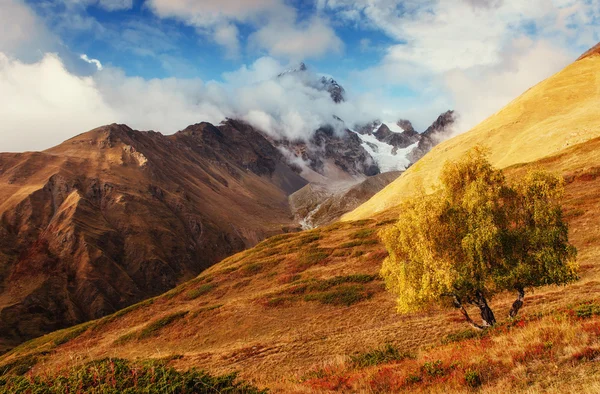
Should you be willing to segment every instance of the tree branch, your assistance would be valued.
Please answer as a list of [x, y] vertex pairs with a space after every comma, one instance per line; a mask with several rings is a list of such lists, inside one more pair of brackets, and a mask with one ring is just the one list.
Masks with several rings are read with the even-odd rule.
[[473, 321], [459, 299], [456, 295], [451, 295], [453, 298], [453, 303], [455, 308], [459, 309], [461, 313], [465, 318], [465, 319], [469, 325], [475, 329], [479, 330], [483, 330], [484, 328], [483, 326], [478, 324]]
[[480, 309], [482, 321], [485, 328], [493, 326], [496, 324], [496, 320], [492, 310], [487, 303], [484, 293], [480, 290], [476, 290], [476, 296], [475, 305]]
[[519, 287], [517, 287], [518, 295], [518, 297], [513, 304], [510, 310], [509, 315], [511, 319], [516, 317], [519, 311], [523, 305], [524, 303], [524, 299], [525, 293], [523, 288]]

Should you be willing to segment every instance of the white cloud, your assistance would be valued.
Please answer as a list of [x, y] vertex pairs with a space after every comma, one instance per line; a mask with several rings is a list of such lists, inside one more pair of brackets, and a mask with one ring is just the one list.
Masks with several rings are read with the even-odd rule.
[[2, 121], [0, 128], [0, 151], [38, 150], [47, 148], [56, 142], [64, 140], [101, 124], [110, 123], [115, 117], [114, 112], [107, 106], [90, 77], [77, 77], [68, 72], [61, 61], [56, 55], [46, 54], [40, 62], [32, 64], [25, 64], [0, 53], [0, 117]]
[[162, 18], [174, 18], [196, 28], [200, 34], [210, 37], [218, 44], [224, 47], [229, 56], [237, 56], [241, 47], [238, 26], [239, 23], [254, 29], [249, 39], [253, 48], [263, 49], [272, 55], [296, 60], [311, 57], [318, 57], [330, 51], [339, 52], [342, 47], [342, 42], [324, 18], [314, 16], [305, 20], [300, 20], [296, 9], [289, 5], [283, 0], [206, 0], [202, 1], [188, 0], [149, 0], [147, 4], [154, 13]]
[[89, 58], [86, 54], [82, 54], [81, 56], [80, 54], [80, 59], [81, 59], [86, 62], [86, 63], [95, 65], [98, 71], [103, 69], [103, 67], [101, 63], [98, 59]]
[[[10, 28], [15, 33], [0, 35], [0, 44], [5, 51], [2, 73], [2, 92], [12, 92], [1, 97], [0, 118], [7, 119], [0, 128], [1, 150], [43, 149], [59, 143], [70, 136], [105, 123], [120, 122], [139, 129], [154, 129], [169, 134], [198, 121], [219, 122], [227, 116], [245, 119], [276, 137], [307, 138], [322, 124], [331, 122], [334, 114], [350, 120], [368, 116], [359, 108], [358, 101], [335, 106], [327, 93], [308, 86], [305, 81], [289, 76], [274, 81], [274, 77], [288, 66], [271, 57], [263, 57], [248, 65], [243, 65], [236, 71], [223, 74], [223, 83], [210, 82], [206, 83], [196, 79], [146, 79], [126, 76], [122, 70], [110, 67], [101, 69], [101, 62], [84, 55], [76, 56], [77, 64], [92, 64], [99, 70], [89, 78], [81, 78], [72, 73], [73, 68], [64, 66], [68, 56], [43, 54], [54, 47], [41, 44], [40, 38], [47, 36], [42, 24], [26, 6], [13, 0], [0, 0], [11, 1], [12, 8], [11, 17], [0, 13], [0, 19], [7, 19], [1, 28]], [[317, 52], [321, 52], [333, 42], [338, 46], [336, 35], [327, 35], [329, 29], [322, 20], [313, 19], [285, 30], [285, 38], [290, 40], [290, 50], [278, 47], [279, 43], [257, 35], [256, 42], [261, 48], [272, 47], [279, 53], [286, 53], [291, 57], [308, 55], [316, 52], [305, 38], [316, 40]], [[155, 53], [169, 48], [169, 43], [156, 31], [128, 25], [122, 41], [131, 46], [144, 41], [144, 37], [159, 38]], [[213, 10], [221, 10], [240, 20], [261, 19], [253, 7], [235, 2], [213, 3]], [[10, 51], [25, 49], [30, 53], [39, 53], [38, 57], [31, 58], [28, 65]], [[222, 43], [235, 43], [236, 27], [231, 25], [233, 29], [223, 28]], [[280, 5], [281, 14], [270, 19], [273, 23], [280, 18], [296, 18], [295, 11], [290, 11], [289, 7]], [[81, 100], [75, 100], [68, 96], [62, 101], [63, 90], [67, 92], [78, 92]], [[200, 8], [210, 6], [210, 2], [192, 2]], [[57, 81], [56, 86], [45, 82], [38, 85], [34, 81]], [[277, 2], [265, 0], [261, 3], [266, 7]], [[219, 19], [218, 12], [208, 19]], [[272, 29], [272, 25], [266, 24], [262, 29]], [[325, 32], [322, 42], [316, 39]], [[317, 79], [316, 74], [306, 78]], [[177, 7], [175, 2], [166, 5]], [[296, 27], [302, 32], [299, 36]]]
[[243, 22], [256, 18], [260, 15], [270, 10], [279, 11], [288, 9], [281, 0], [247, 0], [243, 1], [235, 0], [149, 0], [148, 5], [156, 14], [162, 17], [173, 17], [186, 20], [192, 25], [201, 26], [211, 26], [220, 23], [225, 19]]
[[104, 9], [108, 11], [117, 11], [131, 9], [133, 5], [133, 0], [57, 0], [69, 9], [73, 9], [78, 8], [92, 6], [97, 6]]
[[22, 3], [14, 0], [3, 0], [0, 4], [2, 8], [0, 15], [0, 49], [6, 51], [13, 50], [23, 44], [30, 40], [32, 35], [35, 35], [36, 25], [35, 15]]
[[133, 5], [133, 0], [98, 0], [98, 5], [108, 11], [114, 11], [131, 9]]
[[41, 57], [37, 50], [42, 49], [42, 50], [55, 49], [58, 40], [46, 29], [44, 25], [31, 10], [31, 9], [20, 0], [0, 0], [0, 51], [6, 53], [23, 58], [32, 59]]
[[[570, 36], [582, 38], [596, 27], [589, 24], [593, 18], [600, 15], [599, 2], [595, 0], [587, 2], [572, 0], [433, 0], [423, 1], [361, 0], [357, 1], [337, 0], [320, 0], [319, 7], [324, 10], [355, 10], [366, 26], [383, 31], [399, 43], [389, 49], [387, 57], [397, 62], [408, 62], [435, 72], [444, 72], [449, 70], [492, 65], [499, 63], [506, 45], [533, 29], [541, 36], [550, 35], [562, 29]], [[584, 47], [593, 45], [593, 40], [585, 39]]]
[[482, 67], [468, 72], [461, 70], [451, 71], [444, 75], [444, 81], [461, 115], [458, 128], [463, 131], [468, 130], [492, 114], [517, 97], [533, 85], [547, 78], [573, 61], [571, 54], [547, 41], [541, 41], [535, 42], [525, 37], [514, 41], [503, 56], [500, 63], [491, 67]]
[[234, 58], [239, 54], [240, 50], [240, 45], [238, 37], [239, 32], [237, 28], [234, 24], [224, 24], [215, 28], [214, 33], [214, 38], [215, 42], [225, 48], [228, 56]]
[[282, 71], [284, 67], [280, 62], [270, 57], [261, 57], [249, 66], [243, 65], [237, 70], [233, 72], [227, 72], [223, 73], [224, 80], [229, 84], [235, 86], [239, 86], [253, 84], [271, 79]]
[[357, 97], [347, 102], [335, 104], [327, 93], [306, 83], [319, 77], [309, 72], [277, 78], [276, 74], [285, 67], [272, 58], [261, 58], [251, 65], [224, 75], [225, 83], [210, 82], [206, 83], [198, 79], [147, 79], [126, 76], [122, 70], [108, 67], [90, 77], [78, 77], [68, 71], [57, 55], [48, 54], [39, 62], [28, 65], [2, 54], [0, 58], [0, 91], [7, 93], [0, 96], [0, 116], [3, 120], [0, 130], [0, 151], [39, 150], [55, 145], [72, 136], [103, 124], [114, 123], [125, 123], [136, 129], [146, 130], [151, 129], [169, 134], [201, 121], [208, 121], [216, 124], [228, 117], [243, 119], [276, 138], [307, 139], [322, 125], [334, 123], [334, 115], [341, 117], [350, 125], [356, 122], [366, 122], [383, 115], [379, 110], [382, 106], [370, 98]]
[[258, 47], [266, 50], [273, 55], [298, 60], [313, 56], [320, 56], [331, 51], [335, 52], [339, 52], [343, 49], [343, 44], [334, 31], [323, 19], [314, 17], [307, 22], [296, 25], [291, 24], [284, 20], [280, 21], [274, 21], [252, 34], [249, 38], [250, 42]]
[[201, 121], [220, 122], [226, 114], [222, 111], [227, 108], [220, 100], [223, 94], [217, 87], [205, 85], [200, 79], [180, 79], [172, 78], [147, 80], [139, 77], [128, 77], [121, 69], [107, 68], [95, 75], [94, 79], [98, 93], [112, 110], [115, 115], [114, 122], [125, 123], [134, 128], [145, 130], [150, 129], [170, 134], [187, 126]]
[[402, 86], [419, 92], [418, 101], [422, 112], [433, 113], [425, 98], [438, 98], [434, 100], [439, 103], [446, 102], [462, 115], [463, 131], [492, 114], [528, 88], [560, 69], [576, 58], [577, 54], [600, 40], [598, 25], [600, 18], [600, 0], [594, 0], [406, 0], [401, 2], [393, 0], [318, 0], [317, 7], [322, 12], [329, 13], [363, 28], [380, 30], [395, 42], [389, 47], [378, 65], [356, 73], [369, 88], [390, 85]]

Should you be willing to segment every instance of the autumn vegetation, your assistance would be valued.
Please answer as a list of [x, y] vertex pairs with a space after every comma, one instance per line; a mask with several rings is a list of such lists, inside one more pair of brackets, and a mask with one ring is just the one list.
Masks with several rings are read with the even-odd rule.
[[[579, 280], [566, 286], [526, 287], [526, 303], [514, 319], [499, 319], [495, 326], [479, 331], [463, 325], [464, 317], [451, 308], [451, 298], [442, 297], [409, 314], [393, 313], [398, 297], [387, 290], [378, 273], [388, 253], [377, 234], [397, 223], [402, 211], [398, 207], [365, 221], [341, 222], [310, 231], [278, 235], [225, 260], [173, 290], [93, 322], [52, 333], [29, 342], [0, 357], [0, 370], [6, 383], [15, 384], [57, 384], [70, 376], [72, 371], [88, 376], [83, 368], [101, 360], [125, 360], [134, 370], [147, 363], [160, 362], [180, 373], [205, 370], [216, 378], [238, 370], [240, 378], [259, 388], [268, 388], [273, 393], [318, 393], [341, 392], [372, 393], [407, 392], [508, 392], [589, 393], [600, 392], [600, 312], [600, 267], [597, 262], [600, 251], [600, 165], [597, 154], [600, 144], [600, 138], [537, 162], [505, 168], [506, 183], [513, 188], [533, 173], [543, 168], [564, 178], [563, 218], [569, 225], [569, 242], [578, 248]], [[498, 317], [508, 315], [516, 290], [495, 292], [488, 302]], [[467, 302], [464, 306], [473, 317], [480, 310]]]
[[597, 363], [600, 358], [600, 305], [593, 303], [583, 303], [545, 313], [503, 321], [484, 331], [469, 329], [445, 336], [440, 343], [416, 353], [407, 353], [390, 344], [367, 352], [354, 355], [349, 359], [336, 364], [314, 369], [305, 374], [301, 384], [287, 391], [299, 393], [353, 392], [360, 393], [468, 393], [472, 392], [491, 393], [595, 393], [600, 389], [600, 376]]
[[[381, 233], [390, 256], [384, 260], [381, 273], [389, 290], [397, 295], [398, 311], [406, 313], [424, 308], [434, 302], [447, 302], [460, 310], [469, 324], [479, 329], [496, 325], [496, 318], [488, 302], [493, 295], [507, 290], [516, 292], [517, 298], [509, 312], [510, 318], [514, 318], [523, 304], [526, 289], [547, 285], [564, 285], [577, 280], [576, 249], [568, 242], [568, 227], [563, 218], [561, 200], [564, 190], [562, 179], [547, 172], [533, 171], [514, 184], [508, 184], [502, 172], [493, 168], [487, 159], [485, 148], [475, 147], [457, 161], [447, 163], [441, 173], [439, 190], [429, 195], [421, 195], [401, 205], [399, 220]], [[480, 310], [482, 324], [474, 323], [463, 304], [475, 305]]]
[[169, 360], [159, 360], [139, 362], [132, 362], [122, 359], [102, 359], [55, 375], [39, 376], [26, 376], [12, 375], [0, 376], [0, 394], [25, 393], [43, 393], [47, 394], [78, 393], [95, 393], [102, 394], [143, 393], [198, 394], [220, 393], [243, 394], [266, 394], [267, 390], [261, 390], [245, 382], [238, 379], [236, 373], [219, 376], [213, 376], [203, 371], [192, 370], [185, 372], [178, 372], [167, 364]]

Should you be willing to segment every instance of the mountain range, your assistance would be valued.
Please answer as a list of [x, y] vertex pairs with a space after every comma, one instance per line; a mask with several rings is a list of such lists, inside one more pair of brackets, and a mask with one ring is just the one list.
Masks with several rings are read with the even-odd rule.
[[[377, 150], [382, 146], [393, 148], [403, 146], [396, 140], [407, 138], [415, 145], [430, 138], [432, 127], [423, 134], [416, 133], [408, 121], [407, 132], [393, 133], [380, 121], [376, 133], [361, 133], [342, 127], [338, 118], [318, 129], [306, 140], [276, 140], [245, 122], [229, 119], [218, 125], [199, 123], [168, 136], [152, 131], [136, 131], [125, 125], [112, 124], [86, 132], [44, 152], [0, 153], [0, 339], [0, 351], [9, 349], [23, 341], [51, 331], [101, 317], [173, 288], [230, 255], [253, 246], [269, 236], [330, 223], [359, 205], [397, 177], [397, 172], [382, 174]], [[343, 88], [330, 77], [315, 80], [316, 86], [329, 91], [334, 102], [343, 101]], [[300, 190], [327, 190], [325, 194], [313, 193], [309, 202], [297, 197]], [[364, 140], [366, 135], [380, 144], [374, 147]], [[404, 158], [397, 156], [398, 166], [402, 167]], [[304, 72], [307, 67], [301, 66], [295, 73]], [[449, 129], [451, 122], [441, 128]]]
[[442, 156], [447, 160], [455, 160], [472, 146], [479, 144], [490, 148], [490, 161], [501, 169], [520, 163], [532, 162], [575, 145], [600, 136], [600, 129], [595, 112], [599, 104], [597, 78], [599, 46], [595, 46], [583, 55], [578, 60], [524, 93], [498, 112], [482, 122], [470, 131], [450, 139], [432, 149], [431, 153], [412, 166], [400, 177], [360, 207], [345, 216], [345, 220], [355, 220], [369, 217], [397, 205], [402, 198], [414, 196], [418, 184], [425, 186], [429, 191], [433, 187], [444, 163]]

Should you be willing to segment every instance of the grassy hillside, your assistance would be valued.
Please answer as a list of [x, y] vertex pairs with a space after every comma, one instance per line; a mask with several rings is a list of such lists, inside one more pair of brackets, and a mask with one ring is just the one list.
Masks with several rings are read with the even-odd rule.
[[[182, 370], [197, 366], [219, 375], [239, 370], [241, 377], [261, 387], [267, 386], [278, 392], [320, 392], [330, 390], [347, 391], [386, 392], [369, 384], [379, 372], [398, 381], [391, 386], [394, 390], [441, 389], [440, 382], [451, 381], [457, 391], [467, 390], [465, 374], [474, 368], [482, 386], [491, 390], [511, 382], [518, 391], [545, 380], [556, 380], [554, 369], [543, 368], [554, 356], [561, 373], [557, 391], [568, 392], [569, 382], [582, 384], [581, 376], [588, 376], [584, 382], [598, 384], [593, 377], [598, 367], [589, 360], [595, 359], [598, 346], [596, 307], [591, 307], [587, 321], [569, 318], [587, 302], [600, 302], [600, 226], [600, 137], [531, 164], [516, 165], [505, 170], [510, 180], [535, 167], [542, 167], [563, 175], [567, 179], [565, 209], [571, 231], [571, 240], [579, 250], [581, 280], [569, 287], [547, 287], [527, 295], [523, 314], [524, 324], [514, 336], [505, 322], [487, 338], [464, 339], [466, 326], [456, 311], [435, 309], [405, 316], [396, 315], [393, 299], [385, 290], [377, 274], [386, 252], [377, 239], [377, 232], [397, 215], [392, 209], [367, 220], [337, 223], [317, 230], [273, 237], [212, 267], [197, 278], [165, 294], [90, 323], [50, 334], [24, 344], [0, 358], [0, 371], [41, 375], [74, 368], [90, 361], [108, 357], [130, 359], [170, 359], [169, 365]], [[506, 294], [495, 298], [492, 305], [503, 321], [514, 295]], [[552, 352], [527, 348], [542, 340], [551, 343]], [[523, 363], [511, 370], [507, 361], [525, 352]], [[479, 369], [490, 354], [501, 360], [486, 370]], [[557, 329], [552, 328], [555, 316], [567, 316]], [[395, 350], [376, 352], [388, 343]], [[461, 364], [451, 365], [455, 356]], [[535, 352], [531, 359], [527, 352]]]
[[401, 199], [412, 196], [421, 185], [427, 190], [433, 186], [439, 175], [441, 168], [447, 160], [455, 160], [470, 148], [478, 144], [483, 144], [491, 149], [491, 162], [499, 168], [505, 168], [514, 164], [532, 162], [561, 151], [567, 148], [600, 136], [600, 123], [597, 119], [597, 110], [600, 106], [600, 55], [596, 49], [553, 76], [533, 87], [495, 114], [468, 132], [444, 142], [433, 149], [424, 157], [411, 167], [399, 178], [354, 211], [344, 216], [343, 220], [360, 220], [397, 205]]

